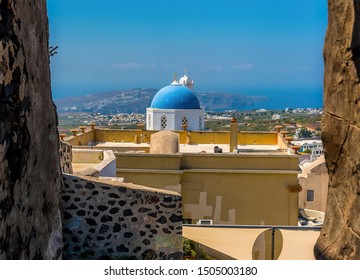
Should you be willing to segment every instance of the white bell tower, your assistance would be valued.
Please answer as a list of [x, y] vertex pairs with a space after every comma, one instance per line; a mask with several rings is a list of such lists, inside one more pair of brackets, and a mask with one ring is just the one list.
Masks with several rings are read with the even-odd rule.
[[189, 89], [193, 89], [194, 83], [194, 82], [191, 78], [187, 76], [187, 69], [185, 68], [184, 70], [185, 74], [184, 76], [180, 78], [179, 82], [180, 84], [185, 86], [189, 88]]

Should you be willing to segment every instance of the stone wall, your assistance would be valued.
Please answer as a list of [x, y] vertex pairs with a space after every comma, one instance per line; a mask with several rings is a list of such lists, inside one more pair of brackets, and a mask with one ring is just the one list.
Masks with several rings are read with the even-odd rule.
[[79, 177], [63, 174], [64, 185], [62, 191], [63, 222], [64, 246], [63, 258], [68, 259], [182, 259], [182, 206], [181, 197], [178, 193], [167, 191], [157, 190], [136, 185], [104, 181], [93, 178]]
[[59, 209], [61, 177], [58, 150], [58, 141], [56, 115], [51, 97], [49, 64], [48, 25], [46, 6], [46, 0], [32, 0], [20, 1], [0, 0], [0, 155], [0, 259], [57, 259], [61, 257], [62, 239], [60, 213]]
[[60, 146], [59, 150], [60, 164], [62, 173], [66, 173], [71, 174], [73, 173], [72, 162], [72, 146], [66, 142], [61, 140], [60, 141]]
[[360, 259], [360, 174], [360, 148], [359, 144], [360, 134], [360, 24], [360, 1], [338, 0], [328, 0], [329, 21], [324, 48], [325, 71], [324, 82], [324, 115], [322, 123], [322, 137], [326, 162], [329, 173], [329, 180], [328, 201], [325, 222], [320, 236], [315, 247], [315, 254], [318, 259]]

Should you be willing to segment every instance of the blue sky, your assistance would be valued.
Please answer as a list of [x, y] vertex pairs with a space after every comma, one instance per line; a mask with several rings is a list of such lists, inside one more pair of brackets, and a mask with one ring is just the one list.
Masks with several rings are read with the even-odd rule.
[[149, 87], [160, 88], [170, 83], [175, 72], [181, 77], [186, 66], [189, 75], [195, 80], [196, 90], [219, 90], [251, 94], [255, 89], [298, 88], [322, 89], [323, 66], [322, 51], [327, 22], [327, 0], [153, 0], [47, 0], [50, 29], [50, 46], [59, 45], [58, 53], [51, 58], [51, 66], [53, 93], [54, 98], [98, 92], [114, 89], [124, 89], [138, 87]]

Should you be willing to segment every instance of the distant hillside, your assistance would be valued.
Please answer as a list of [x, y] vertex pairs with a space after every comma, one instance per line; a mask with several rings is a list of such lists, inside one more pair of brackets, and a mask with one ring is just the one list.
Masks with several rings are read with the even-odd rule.
[[[148, 88], [137, 88], [139, 89], [121, 90], [116, 90], [108, 92], [87, 95], [60, 99], [54, 101], [57, 107], [58, 113], [69, 112], [92, 112], [104, 114], [125, 113], [144, 113], [150, 105], [152, 100], [158, 89]], [[201, 105], [204, 109], [209, 111], [214, 110], [220, 111], [225, 110], [239, 110], [257, 103], [266, 101], [268, 97], [262, 96], [248, 96], [237, 94], [218, 92], [195, 92], [199, 99]]]
[[196, 92], [198, 97], [201, 105], [204, 109], [209, 111], [214, 110], [214, 111], [235, 110], [240, 110], [244, 108], [255, 104], [259, 102], [264, 102], [269, 99], [265, 96], [248, 96], [239, 94], [219, 92]]

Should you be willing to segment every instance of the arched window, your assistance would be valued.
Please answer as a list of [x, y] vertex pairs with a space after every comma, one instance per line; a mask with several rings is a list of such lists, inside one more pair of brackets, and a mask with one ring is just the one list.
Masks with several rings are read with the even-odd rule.
[[165, 115], [164, 114], [161, 118], [161, 130], [164, 130], [167, 126], [167, 119]]
[[186, 116], [183, 116], [182, 119], [182, 125], [188, 125], [188, 120]]

